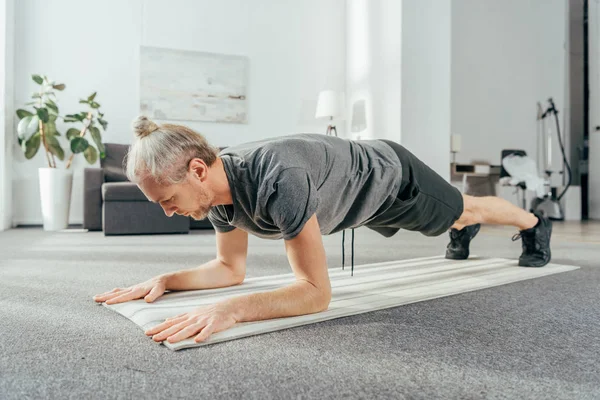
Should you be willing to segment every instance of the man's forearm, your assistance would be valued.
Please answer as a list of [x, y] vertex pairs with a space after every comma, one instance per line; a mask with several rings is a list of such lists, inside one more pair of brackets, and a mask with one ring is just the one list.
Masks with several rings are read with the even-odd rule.
[[310, 283], [305, 281], [298, 281], [293, 284], [274, 291], [253, 294], [241, 296], [229, 299], [222, 302], [232, 309], [235, 320], [239, 322], [255, 321], [269, 319], [302, 315], [319, 312], [327, 309], [330, 301], [330, 296], [325, 294]]
[[233, 269], [228, 266], [216, 258], [196, 268], [176, 272], [163, 275], [167, 277], [167, 290], [196, 290], [232, 286], [241, 283], [244, 277], [236, 276]]

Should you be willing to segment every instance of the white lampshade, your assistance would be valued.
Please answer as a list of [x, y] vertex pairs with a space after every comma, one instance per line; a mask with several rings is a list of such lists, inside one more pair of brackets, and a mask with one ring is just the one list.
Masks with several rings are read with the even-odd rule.
[[451, 134], [451, 152], [456, 152], [456, 153], [461, 151], [461, 135], [457, 134]]
[[341, 118], [343, 114], [343, 99], [341, 94], [336, 92], [332, 90], [324, 90], [319, 93], [315, 118]]

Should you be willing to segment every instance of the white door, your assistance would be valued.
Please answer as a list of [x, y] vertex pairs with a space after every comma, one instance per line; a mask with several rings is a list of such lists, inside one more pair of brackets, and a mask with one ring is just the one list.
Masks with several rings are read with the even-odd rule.
[[589, 82], [590, 94], [589, 113], [589, 125], [590, 129], [589, 136], [589, 215], [590, 219], [600, 220], [600, 130], [595, 129], [600, 126], [600, 6], [598, 1], [588, 1], [589, 7], [588, 11], [589, 21], [588, 29], [589, 47]]

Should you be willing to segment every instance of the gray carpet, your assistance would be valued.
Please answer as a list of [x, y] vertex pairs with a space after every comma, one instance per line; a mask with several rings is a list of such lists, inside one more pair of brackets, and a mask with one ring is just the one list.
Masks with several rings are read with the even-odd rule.
[[[214, 257], [214, 235], [210, 232], [165, 236], [103, 237], [100, 233], [47, 233], [34, 228], [0, 232], [0, 399], [46, 398], [147, 398], [395, 398], [420, 399], [443, 398], [566, 398], [600, 398], [600, 278], [598, 244], [555, 241], [553, 262], [582, 266], [576, 271], [291, 329], [178, 352], [153, 344], [139, 333], [139, 328], [106, 308], [95, 305], [91, 296], [117, 286], [137, 283], [157, 274], [198, 265]], [[364, 228], [356, 231], [356, 264], [441, 254], [446, 246], [447, 237], [427, 238], [415, 233], [402, 232], [387, 240]], [[250, 237], [248, 277], [289, 272], [282, 241], [269, 241]], [[473, 252], [481, 256], [515, 258], [520, 253], [520, 244], [501, 237], [481, 234], [473, 242]], [[341, 234], [324, 237], [330, 267], [341, 264]], [[347, 262], [349, 258], [349, 241], [347, 237]]]

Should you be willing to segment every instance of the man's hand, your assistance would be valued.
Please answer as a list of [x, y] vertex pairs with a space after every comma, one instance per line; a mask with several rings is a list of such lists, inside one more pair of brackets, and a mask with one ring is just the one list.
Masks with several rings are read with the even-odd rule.
[[93, 300], [97, 302], [105, 302], [109, 305], [115, 304], [141, 298], [144, 297], [146, 302], [151, 303], [164, 294], [166, 288], [167, 276], [161, 275], [139, 284], [126, 288], [116, 288], [111, 291], [100, 294], [93, 297]]
[[158, 342], [166, 340], [170, 343], [174, 343], [188, 338], [195, 335], [194, 341], [197, 343], [204, 341], [212, 334], [228, 329], [237, 322], [231, 307], [224, 303], [217, 303], [215, 304], [201, 307], [190, 312], [166, 319], [163, 323], [146, 331], [145, 334], [152, 337], [154, 341]]

